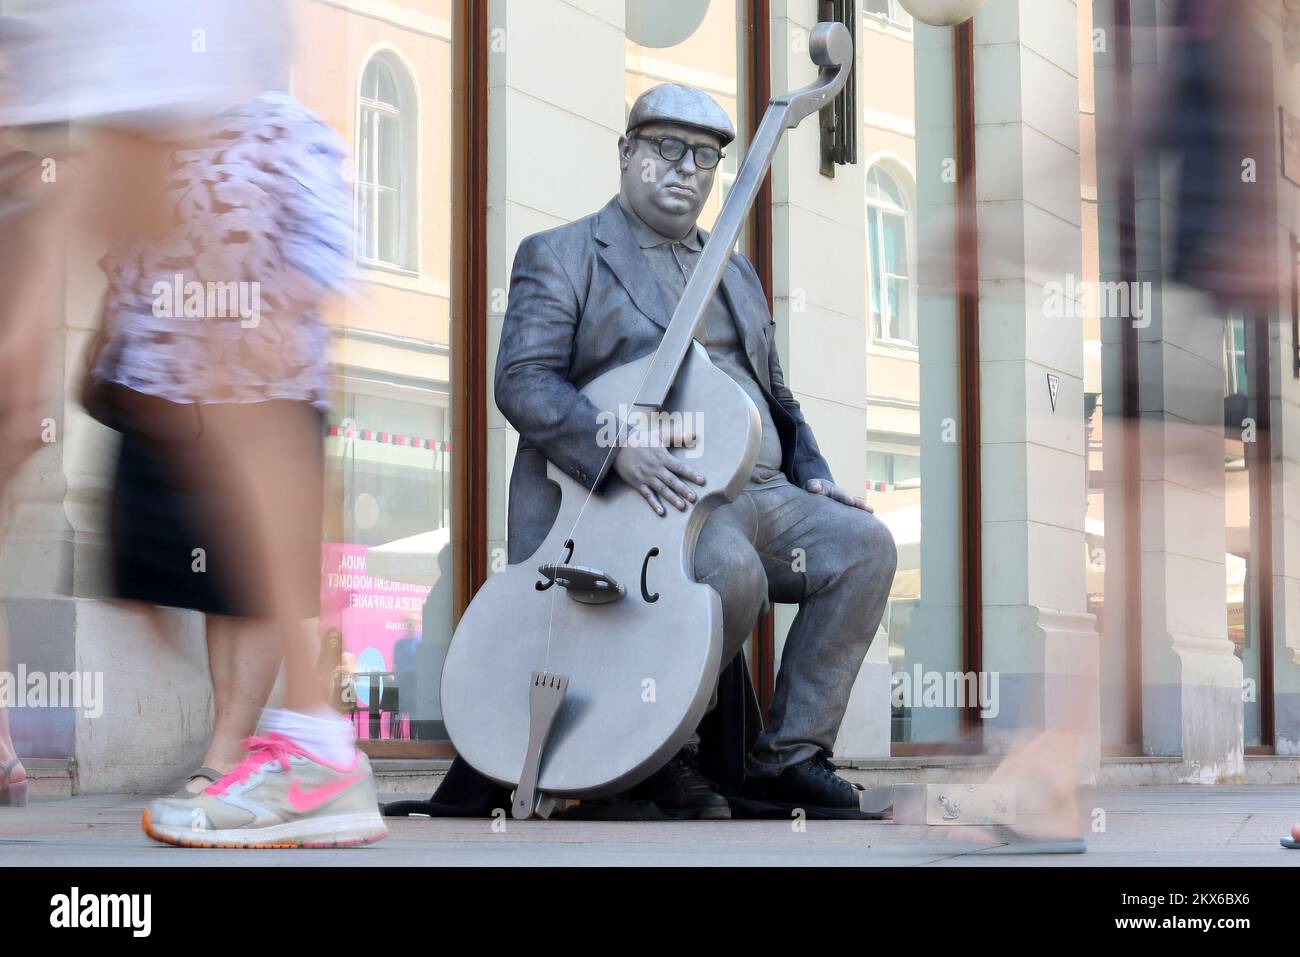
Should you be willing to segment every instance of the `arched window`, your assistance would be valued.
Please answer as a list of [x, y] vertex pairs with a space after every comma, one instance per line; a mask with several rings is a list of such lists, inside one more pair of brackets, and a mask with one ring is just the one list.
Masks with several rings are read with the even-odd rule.
[[416, 271], [416, 199], [414, 186], [416, 129], [415, 97], [408, 72], [392, 54], [379, 53], [369, 61], [362, 76], [357, 151], [359, 256], [366, 261], [410, 271]]
[[917, 345], [910, 259], [911, 219], [910, 208], [895, 177], [879, 165], [874, 165], [868, 173], [866, 186], [869, 300], [872, 339], [876, 341]]

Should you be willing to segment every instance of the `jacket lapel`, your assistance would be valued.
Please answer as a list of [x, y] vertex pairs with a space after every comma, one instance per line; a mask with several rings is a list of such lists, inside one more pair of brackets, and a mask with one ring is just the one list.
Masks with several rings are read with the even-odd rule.
[[599, 254], [624, 287], [638, 308], [657, 324], [666, 329], [671, 319], [672, 310], [662, 291], [647, 267], [645, 259], [627, 223], [616, 196], [601, 210], [596, 222], [595, 237], [601, 248]]
[[728, 260], [720, 286], [720, 290], [728, 306], [734, 320], [750, 366], [757, 382], [765, 389], [770, 390], [768, 359], [766, 352], [766, 324], [768, 320], [766, 299], [748, 278], [733, 257]]

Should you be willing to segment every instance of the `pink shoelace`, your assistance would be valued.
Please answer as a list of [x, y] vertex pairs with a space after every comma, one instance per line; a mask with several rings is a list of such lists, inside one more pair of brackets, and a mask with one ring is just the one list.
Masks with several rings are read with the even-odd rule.
[[225, 776], [205, 789], [204, 793], [211, 796], [226, 794], [231, 786], [246, 782], [259, 768], [270, 762], [277, 761], [287, 770], [293, 756], [308, 756], [305, 751], [282, 734], [272, 732], [262, 735], [255, 735], [245, 739], [240, 743], [250, 753]]

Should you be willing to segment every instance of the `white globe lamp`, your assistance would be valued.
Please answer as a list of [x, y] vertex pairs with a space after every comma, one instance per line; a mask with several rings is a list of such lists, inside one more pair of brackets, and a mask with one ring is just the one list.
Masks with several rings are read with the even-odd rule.
[[970, 19], [985, 5], [985, 0], [899, 0], [900, 5], [915, 19], [932, 26], [954, 26]]

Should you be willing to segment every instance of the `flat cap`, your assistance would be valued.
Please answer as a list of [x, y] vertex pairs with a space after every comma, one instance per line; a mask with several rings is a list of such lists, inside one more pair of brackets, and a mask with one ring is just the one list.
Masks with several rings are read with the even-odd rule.
[[726, 113], [714, 99], [698, 88], [677, 84], [661, 84], [642, 93], [633, 105], [628, 118], [627, 133], [646, 123], [655, 122], [674, 123], [694, 127], [715, 133], [721, 137], [724, 146], [735, 138], [734, 128]]

